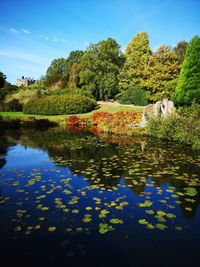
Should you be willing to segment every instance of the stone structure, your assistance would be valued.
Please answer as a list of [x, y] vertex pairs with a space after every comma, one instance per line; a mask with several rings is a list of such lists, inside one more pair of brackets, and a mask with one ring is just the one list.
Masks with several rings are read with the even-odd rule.
[[151, 116], [155, 116], [166, 117], [175, 112], [175, 110], [174, 103], [166, 98], [161, 101], [157, 101], [155, 104], [151, 104], [145, 107], [144, 113], [146, 117]]
[[143, 119], [141, 124], [143, 125], [141, 126], [145, 126], [147, 122], [148, 117], [153, 116], [162, 117], [166, 117], [175, 112], [176, 108], [174, 107], [174, 103], [168, 99], [166, 98], [161, 101], [158, 101], [154, 104], [147, 105], [144, 111], [142, 118]]
[[28, 77], [26, 77], [22, 76], [21, 79], [17, 79], [16, 82], [16, 86], [21, 87], [21, 86], [25, 86], [25, 87], [36, 82], [36, 80], [32, 78]]

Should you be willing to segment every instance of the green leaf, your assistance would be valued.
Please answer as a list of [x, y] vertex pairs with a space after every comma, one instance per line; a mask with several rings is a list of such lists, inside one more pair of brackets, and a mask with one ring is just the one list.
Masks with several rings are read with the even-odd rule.
[[148, 220], [147, 222], [146, 219], [142, 219], [138, 220], [138, 223], [141, 224], [148, 224]]
[[171, 219], [176, 218], [176, 215], [172, 213], [167, 213], [166, 216], [167, 217]]
[[156, 228], [160, 230], [164, 230], [168, 227], [166, 225], [162, 224], [156, 224]]

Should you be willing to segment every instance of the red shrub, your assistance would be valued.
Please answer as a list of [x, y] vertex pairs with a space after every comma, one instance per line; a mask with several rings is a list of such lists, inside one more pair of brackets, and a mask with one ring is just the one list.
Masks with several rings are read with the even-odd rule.
[[79, 125], [80, 123], [80, 118], [79, 118], [76, 116], [71, 116], [67, 118], [67, 125]]

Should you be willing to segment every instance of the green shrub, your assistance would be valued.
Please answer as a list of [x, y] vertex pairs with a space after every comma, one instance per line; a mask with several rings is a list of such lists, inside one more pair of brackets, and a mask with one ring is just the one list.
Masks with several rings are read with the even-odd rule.
[[50, 96], [44, 97], [40, 99], [34, 99], [30, 100], [27, 104], [24, 105], [24, 110], [23, 108], [24, 113], [29, 114], [50, 115], [72, 114], [77, 114], [84, 113], [88, 112], [92, 110], [96, 107], [96, 101], [93, 99], [89, 98], [85, 96], [77, 95], [71, 95], [63, 96], [65, 95], [61, 95], [59, 96]]
[[42, 97], [48, 95], [48, 90], [44, 89], [35, 89], [28, 87], [22, 87], [22, 88], [12, 94], [7, 95], [5, 100], [4, 101], [5, 105], [6, 104], [14, 100], [14, 99], [19, 101], [20, 105], [25, 105], [29, 100], [33, 98], [37, 98]]
[[86, 96], [90, 98], [94, 98], [92, 94], [89, 90], [77, 89], [59, 88], [61, 89], [52, 90], [52, 95], [79, 95]]
[[200, 119], [193, 115], [188, 113], [187, 115], [182, 115], [176, 114], [165, 118], [157, 117], [153, 117], [149, 118], [148, 123], [148, 130], [150, 134], [156, 137], [171, 140], [176, 140], [182, 143], [190, 144], [191, 145], [195, 148], [196, 148], [200, 149]]
[[189, 116], [191, 115], [197, 118], [200, 118], [200, 104], [193, 104], [190, 106], [185, 106], [179, 107], [178, 112], [180, 115]]
[[19, 101], [18, 99], [12, 98], [10, 101], [5, 103], [4, 106], [4, 110], [10, 112], [14, 111], [15, 112], [22, 111], [22, 105]]
[[142, 88], [138, 86], [133, 86], [135, 87], [131, 87], [126, 91], [117, 95], [117, 101], [122, 104], [132, 104], [140, 106], [144, 106], [148, 104], [148, 102], [146, 96], [146, 91]]

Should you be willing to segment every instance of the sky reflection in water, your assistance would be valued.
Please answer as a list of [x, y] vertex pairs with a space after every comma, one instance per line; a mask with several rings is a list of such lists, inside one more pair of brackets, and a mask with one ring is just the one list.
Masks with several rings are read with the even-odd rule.
[[0, 150], [0, 214], [1, 234], [0, 245], [2, 256], [13, 255], [14, 260], [29, 264], [46, 264], [54, 266], [75, 265], [79, 266], [84, 263], [93, 266], [100, 266], [112, 264], [119, 266], [197, 266], [198, 262], [198, 252], [200, 237], [200, 212], [199, 208], [200, 198], [199, 182], [200, 164], [200, 155], [196, 152], [178, 145], [161, 142], [149, 139], [120, 138], [114, 136], [98, 138], [86, 133], [71, 134], [67, 132], [38, 132], [29, 130], [18, 132], [7, 132], [1, 135]]

